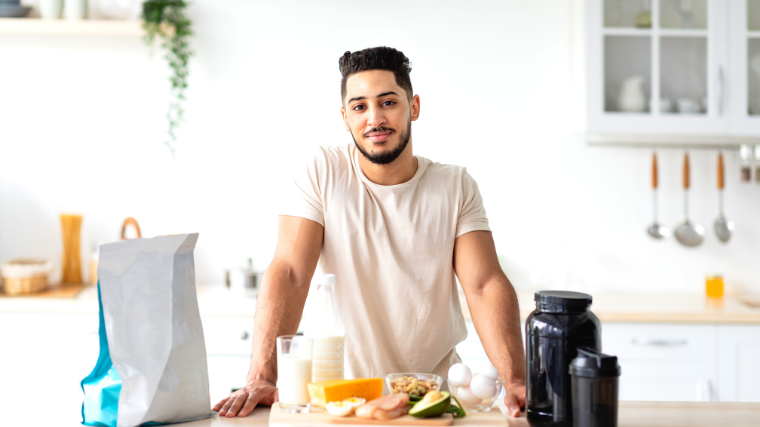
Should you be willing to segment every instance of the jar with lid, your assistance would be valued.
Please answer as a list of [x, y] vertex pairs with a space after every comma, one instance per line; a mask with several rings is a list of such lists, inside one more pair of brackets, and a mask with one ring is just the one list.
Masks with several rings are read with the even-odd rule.
[[587, 347], [601, 352], [601, 325], [598, 319], [589, 309], [593, 298], [588, 294], [566, 291], [540, 291], [535, 294], [536, 309], [528, 316], [526, 323], [526, 363], [527, 367], [526, 400], [526, 409], [528, 422], [534, 426], [572, 426], [571, 379], [569, 373], [570, 362], [577, 356], [579, 347]]

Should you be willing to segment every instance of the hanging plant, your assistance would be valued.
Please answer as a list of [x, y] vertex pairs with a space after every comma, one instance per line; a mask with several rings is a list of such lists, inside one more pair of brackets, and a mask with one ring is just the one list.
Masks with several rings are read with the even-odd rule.
[[189, 37], [193, 35], [191, 28], [191, 22], [184, 13], [188, 3], [181, 0], [148, 0], [143, 2], [142, 9], [143, 28], [146, 32], [144, 38], [147, 44], [152, 45], [157, 36], [162, 40], [161, 47], [167, 51], [165, 57], [172, 71], [171, 80], [171, 99], [167, 115], [169, 123], [168, 134], [168, 139], [164, 142], [174, 157], [175, 151], [173, 143], [177, 140], [175, 132], [183, 118], [183, 103], [185, 99], [184, 91], [187, 87], [188, 67], [189, 57], [194, 54], [189, 45]]

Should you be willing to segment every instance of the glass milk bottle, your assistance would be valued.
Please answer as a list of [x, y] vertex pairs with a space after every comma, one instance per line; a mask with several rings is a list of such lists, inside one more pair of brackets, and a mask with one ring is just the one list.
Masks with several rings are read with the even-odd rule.
[[315, 296], [313, 316], [304, 334], [313, 339], [312, 382], [339, 379], [344, 379], [344, 348], [345, 330], [338, 309], [334, 292], [335, 282], [335, 274], [326, 274], [319, 280]]

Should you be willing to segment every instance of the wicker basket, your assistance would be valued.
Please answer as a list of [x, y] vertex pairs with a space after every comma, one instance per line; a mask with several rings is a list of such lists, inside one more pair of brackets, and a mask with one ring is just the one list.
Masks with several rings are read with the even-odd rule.
[[52, 269], [52, 263], [42, 260], [16, 259], [4, 264], [0, 267], [0, 274], [3, 280], [2, 285], [2, 292], [8, 295], [29, 295], [42, 292], [47, 289], [48, 281], [48, 275]]
[[9, 295], [29, 295], [39, 293], [44, 291], [47, 289], [48, 281], [47, 275], [42, 276], [21, 278], [4, 278], [2, 288], [3, 292]]

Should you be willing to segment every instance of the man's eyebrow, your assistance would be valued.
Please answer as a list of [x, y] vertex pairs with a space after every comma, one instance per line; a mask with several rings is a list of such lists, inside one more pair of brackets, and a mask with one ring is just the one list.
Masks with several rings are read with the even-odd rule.
[[[376, 96], [376, 98], [380, 98], [384, 96], [390, 95], [394, 95], [399, 96], [396, 92], [392, 91], [388, 91], [380, 94]], [[350, 103], [354, 101], [363, 100], [367, 98], [364, 96], [358, 96], [360, 97], [355, 97], [348, 100], [347, 103]]]
[[358, 96], [360, 97], [355, 97], [348, 100], [347, 103], [350, 103], [354, 101], [363, 100], [367, 98], [363, 96]]

